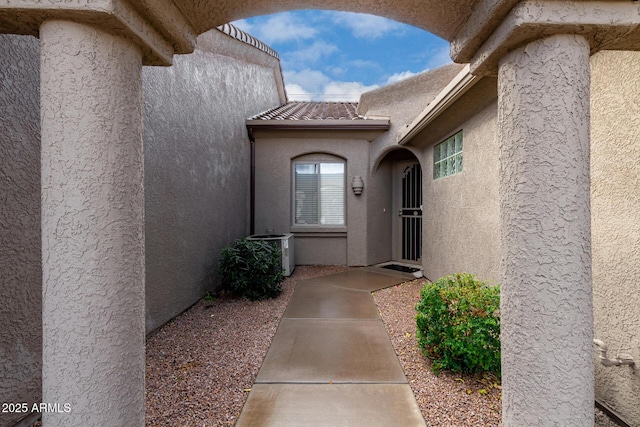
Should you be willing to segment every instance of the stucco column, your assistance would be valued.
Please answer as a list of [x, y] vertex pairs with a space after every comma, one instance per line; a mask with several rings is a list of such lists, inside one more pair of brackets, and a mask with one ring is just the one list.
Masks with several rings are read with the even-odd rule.
[[141, 51], [128, 40], [88, 25], [52, 19], [41, 24], [42, 216], [43, 303], [43, 402], [60, 405], [52, 413], [50, 408], [44, 415], [45, 426], [144, 426], [144, 377], [145, 371], [144, 336], [144, 199], [143, 184]]
[[501, 287], [503, 402], [503, 422], [504, 426], [585, 426], [594, 424], [591, 268], [590, 235], [589, 146], [589, 44], [582, 36], [557, 35], [534, 41], [509, 53], [500, 61], [498, 91], [500, 157]]

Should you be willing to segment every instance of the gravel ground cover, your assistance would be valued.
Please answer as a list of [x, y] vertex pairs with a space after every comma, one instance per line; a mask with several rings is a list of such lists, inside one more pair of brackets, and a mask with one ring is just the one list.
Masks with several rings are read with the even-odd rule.
[[293, 275], [283, 281], [283, 293], [276, 299], [252, 302], [246, 299], [223, 296], [213, 301], [201, 300], [188, 310], [164, 326], [148, 339], [146, 345], [146, 426], [232, 426], [238, 417], [275, 333], [281, 317], [299, 280], [345, 271], [350, 268], [337, 266], [298, 266]]
[[[442, 371], [438, 377], [431, 372], [429, 360], [423, 356], [419, 349], [415, 335], [416, 328], [414, 308], [418, 301], [420, 289], [424, 286], [425, 279], [411, 281], [373, 293], [374, 299], [377, 305], [389, 336], [428, 426], [501, 426], [501, 388], [495, 386], [495, 379], [480, 376], [453, 374]], [[595, 427], [619, 427], [619, 425], [596, 407], [595, 412]]]
[[[229, 426], [235, 423], [266, 354], [281, 317], [299, 280], [345, 271], [350, 268], [337, 266], [306, 266], [296, 268], [295, 273], [283, 282], [283, 293], [276, 299], [258, 302], [224, 296], [212, 301], [202, 300], [163, 327], [149, 338], [146, 345], [146, 426]], [[501, 408], [500, 389], [495, 378], [442, 372], [438, 377], [431, 372], [429, 362], [420, 352], [415, 336], [415, 308], [424, 279], [411, 281], [376, 292], [373, 295], [390, 338], [428, 426], [500, 426]], [[615, 423], [596, 410], [596, 427], [616, 427]]]
[[373, 294], [385, 327], [427, 424], [431, 426], [501, 426], [501, 391], [498, 379], [491, 376], [460, 374], [453, 374], [443, 371], [437, 376], [430, 370], [430, 361], [420, 352], [415, 335], [416, 327], [414, 306], [418, 303], [420, 291], [426, 282], [422, 278], [378, 291]]

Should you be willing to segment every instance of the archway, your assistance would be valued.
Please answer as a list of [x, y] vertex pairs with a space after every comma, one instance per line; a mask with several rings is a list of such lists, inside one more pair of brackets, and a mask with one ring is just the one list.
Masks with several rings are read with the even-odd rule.
[[[422, 170], [419, 158], [411, 150], [401, 148], [388, 151], [376, 162], [372, 178], [380, 193], [386, 194], [388, 204], [391, 208], [391, 214], [388, 218], [388, 223], [381, 225], [381, 235], [387, 235], [388, 241], [379, 243], [388, 245], [389, 260], [400, 263], [421, 264], [423, 239], [422, 216]], [[386, 234], [384, 228], [388, 229]]]
[[[451, 1], [433, 0], [410, 0], [390, 1], [360, 0], [352, 2], [345, 2], [338, 0], [317, 0], [310, 2], [302, 0], [292, 0], [276, 1], [264, 0], [256, 2], [245, 3], [228, 0], [216, 2], [205, 2], [190, 0], [176, 0], [174, 2], [181, 12], [186, 16], [197, 33], [201, 33], [224, 23], [253, 16], [300, 9], [321, 9], [365, 13], [381, 16], [412, 25], [430, 32], [448, 40], [453, 38], [458, 29], [471, 13], [475, 0], [455, 0]], [[152, 3], [148, 0], [142, 3]]]
[[[41, 35], [42, 104], [43, 187], [43, 249], [46, 307], [62, 306], [74, 313], [72, 302], [80, 306], [92, 304], [93, 312], [111, 314], [117, 311], [136, 318], [128, 324], [109, 325], [105, 348], [112, 352], [121, 343], [132, 343], [127, 354], [138, 379], [144, 373], [142, 340], [144, 268], [143, 195], [142, 176], [140, 70], [142, 65], [168, 65], [174, 53], [185, 53], [193, 49], [196, 35], [223, 23], [253, 15], [309, 7], [365, 12], [384, 16], [428, 30], [452, 42], [456, 61], [471, 61], [472, 73], [499, 73], [498, 132], [505, 167], [501, 172], [501, 226], [503, 255], [502, 274], [506, 304], [503, 311], [504, 347], [510, 356], [505, 374], [505, 425], [531, 425], [547, 419], [552, 424], [592, 424], [593, 374], [591, 307], [589, 171], [589, 54], [600, 49], [640, 49], [637, 33], [637, 6], [629, 2], [422, 0], [360, 0], [356, 2], [287, 0], [280, 2], [265, 0], [246, 4], [233, 1], [165, 0], [82, 2], [59, 2], [20, 2], [20, 6], [0, 8], [0, 32]], [[92, 321], [87, 329], [77, 317], [51, 327], [47, 350], [59, 348], [58, 365], [73, 365], [58, 338], [72, 332], [90, 339], [103, 333], [102, 326]], [[66, 210], [56, 201], [73, 199], [74, 188], [88, 189], [96, 176], [118, 178], [112, 183], [124, 200], [109, 203], [98, 197], [84, 199], [86, 206], [71, 202]], [[87, 254], [73, 252], [74, 238], [110, 250], [111, 257], [128, 261], [121, 269], [105, 268], [106, 278]], [[133, 397], [125, 410], [131, 425], [142, 425], [144, 408], [137, 378], [127, 379], [109, 395]], [[58, 150], [93, 140], [121, 150], [118, 156], [92, 156], [93, 150], [76, 162], [69, 162]], [[82, 294], [75, 276], [104, 284], [116, 297], [96, 301], [95, 295]], [[74, 224], [87, 208], [98, 209], [109, 221], [80, 231]], [[78, 376], [77, 385], [92, 383], [98, 363], [89, 359], [84, 374]], [[64, 282], [73, 282], [74, 289], [51, 298]], [[112, 414], [106, 409], [92, 419], [104, 424]], [[48, 374], [56, 373], [56, 361], [47, 357], [45, 365]], [[54, 401], [60, 385], [53, 384], [49, 398]], [[569, 204], [577, 213], [568, 218], [564, 210]], [[103, 408], [116, 407], [118, 402], [103, 401]], [[71, 272], [66, 263], [86, 269]], [[117, 106], [105, 117], [104, 106]], [[88, 173], [87, 163], [102, 173]], [[123, 243], [108, 249], [108, 241]], [[75, 390], [85, 396], [87, 387]], [[548, 374], [542, 381], [536, 379], [542, 373]], [[566, 194], [575, 196], [568, 204]]]

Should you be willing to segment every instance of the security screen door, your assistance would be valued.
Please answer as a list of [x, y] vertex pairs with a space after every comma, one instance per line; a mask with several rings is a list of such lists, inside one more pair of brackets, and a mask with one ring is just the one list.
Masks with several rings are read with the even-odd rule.
[[400, 232], [400, 248], [399, 252], [402, 261], [419, 262], [421, 258], [422, 242], [422, 174], [420, 165], [416, 162], [399, 164], [400, 177], [399, 181], [400, 187], [400, 195], [398, 214], [400, 222], [399, 230]]

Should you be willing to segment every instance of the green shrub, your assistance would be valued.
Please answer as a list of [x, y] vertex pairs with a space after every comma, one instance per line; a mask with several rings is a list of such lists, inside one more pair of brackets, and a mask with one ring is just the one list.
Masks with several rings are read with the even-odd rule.
[[279, 249], [264, 241], [256, 240], [239, 239], [223, 250], [219, 265], [219, 271], [222, 277], [223, 289], [238, 295], [242, 295], [252, 300], [261, 300], [278, 296], [282, 292], [281, 283], [285, 277], [281, 262], [281, 253]]
[[472, 274], [463, 273], [444, 277], [433, 283], [427, 283], [421, 291], [420, 300], [416, 307], [417, 313], [416, 319], [418, 343], [424, 354], [432, 360], [432, 370], [437, 374], [442, 368], [456, 372], [492, 372], [500, 377], [500, 320], [499, 316], [500, 292], [498, 286], [490, 287], [475, 278]]

